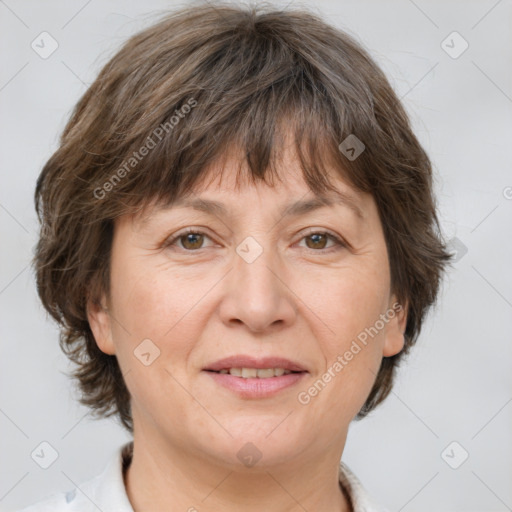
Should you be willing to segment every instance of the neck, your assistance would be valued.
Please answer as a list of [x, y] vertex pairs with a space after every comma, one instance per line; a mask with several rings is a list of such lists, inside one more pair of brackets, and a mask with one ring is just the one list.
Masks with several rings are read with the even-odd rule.
[[124, 475], [127, 494], [135, 512], [150, 510], [154, 511], [181, 510], [190, 512], [222, 510], [226, 512], [243, 510], [247, 512], [260, 512], [262, 508], [269, 512], [287, 512], [309, 510], [321, 512], [352, 512], [350, 500], [339, 484], [338, 470], [340, 457], [323, 454], [316, 460], [303, 460], [299, 457], [293, 461], [273, 466], [245, 468], [232, 468], [208, 459], [204, 456], [184, 452], [182, 448], [171, 447], [157, 443], [146, 443], [134, 435], [133, 457]]

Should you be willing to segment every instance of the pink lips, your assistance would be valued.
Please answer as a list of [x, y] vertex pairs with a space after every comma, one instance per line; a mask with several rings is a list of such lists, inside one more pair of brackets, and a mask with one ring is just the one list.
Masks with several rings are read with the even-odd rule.
[[[290, 387], [299, 382], [308, 372], [300, 364], [290, 360], [277, 357], [273, 357], [255, 358], [250, 356], [240, 355], [236, 355], [216, 361], [204, 368], [204, 372], [208, 375], [218, 384], [232, 391], [242, 398], [263, 398], [270, 397], [276, 394], [280, 391]], [[216, 373], [221, 370], [231, 368], [256, 368], [260, 369], [273, 368], [282, 368], [296, 373], [290, 373], [285, 375], [267, 378], [247, 378], [239, 377], [228, 374]]]

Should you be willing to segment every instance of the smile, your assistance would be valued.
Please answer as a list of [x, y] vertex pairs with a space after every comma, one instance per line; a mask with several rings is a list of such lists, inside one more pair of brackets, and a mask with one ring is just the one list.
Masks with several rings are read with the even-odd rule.
[[268, 368], [264, 369], [250, 368], [230, 368], [228, 369], [222, 369], [217, 373], [224, 374], [229, 374], [237, 377], [248, 378], [258, 378], [263, 379], [267, 378], [278, 377], [292, 373], [291, 371], [283, 368]]

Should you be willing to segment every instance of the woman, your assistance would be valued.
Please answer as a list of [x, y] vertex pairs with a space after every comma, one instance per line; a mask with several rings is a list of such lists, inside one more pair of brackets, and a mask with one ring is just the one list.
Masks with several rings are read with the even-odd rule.
[[364, 417], [390, 394], [395, 367], [418, 338], [426, 312], [436, 299], [442, 274], [450, 256], [440, 234], [433, 193], [431, 162], [411, 130], [408, 117], [381, 70], [352, 38], [307, 12], [209, 5], [174, 12], [130, 39], [105, 67], [78, 103], [62, 135], [60, 147], [45, 165], [37, 183], [36, 204], [42, 228], [35, 258], [38, 289], [43, 304], [62, 327], [61, 346], [78, 367], [75, 373], [83, 393], [81, 401], [101, 416], [116, 415], [133, 436], [98, 477], [65, 494], [56, 495], [25, 510], [161, 511], [165, 510], [380, 511], [341, 459], [350, 421]]

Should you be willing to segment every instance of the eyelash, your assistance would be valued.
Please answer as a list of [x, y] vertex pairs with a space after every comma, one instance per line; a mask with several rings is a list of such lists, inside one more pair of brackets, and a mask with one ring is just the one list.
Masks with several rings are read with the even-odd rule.
[[[300, 241], [313, 235], [318, 234], [326, 236], [336, 243], [336, 245], [327, 249], [317, 249], [305, 248], [314, 253], [330, 253], [348, 247], [348, 244], [339, 237], [328, 231], [324, 231], [311, 229], [311, 231], [303, 235]], [[211, 239], [206, 233], [194, 228], [187, 228], [186, 230], [179, 233], [164, 242], [164, 247], [168, 247], [174, 245], [174, 243], [183, 237], [189, 234], [203, 235], [204, 236]], [[200, 251], [202, 248], [191, 250], [179, 247], [180, 250], [191, 253]]]

